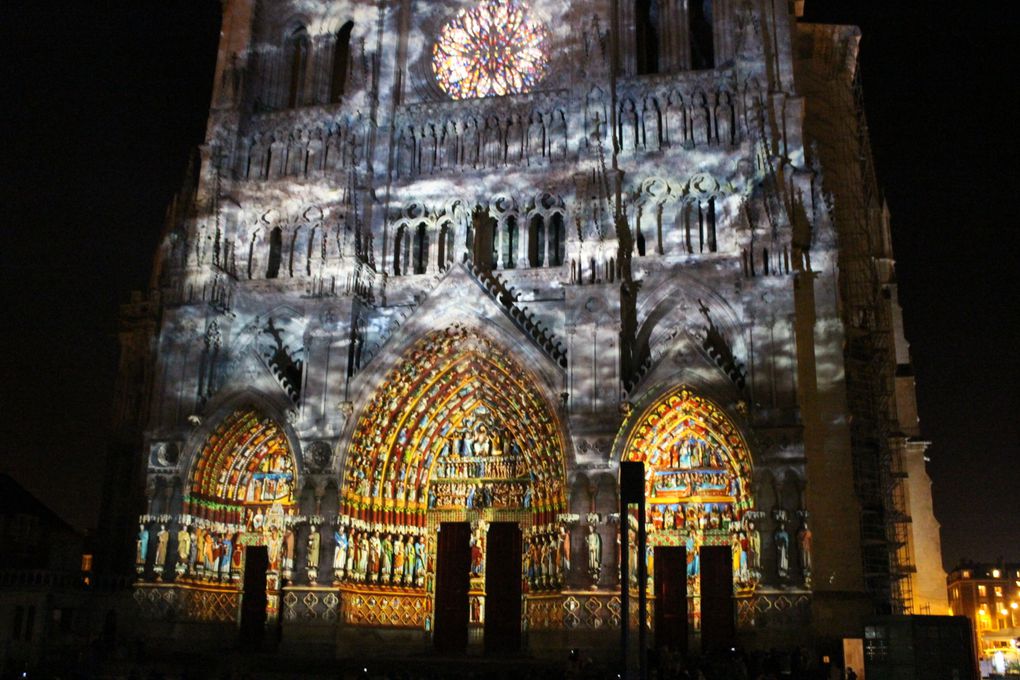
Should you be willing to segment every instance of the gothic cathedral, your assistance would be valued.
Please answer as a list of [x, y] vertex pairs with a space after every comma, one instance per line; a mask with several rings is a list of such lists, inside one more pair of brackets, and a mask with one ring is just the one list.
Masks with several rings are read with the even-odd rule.
[[[175, 636], [193, 641], [280, 622], [291, 640], [416, 641], [450, 650], [476, 644], [507, 649], [615, 645], [626, 618], [621, 596], [645, 591], [651, 644], [704, 649], [731, 643], [762, 646], [860, 635], [862, 618], [875, 613], [945, 613], [945, 582], [896, 291], [887, 212], [877, 191], [857, 84], [857, 29], [798, 22], [803, 3], [780, 0], [226, 0], [207, 133], [186, 184], [170, 208], [149, 291], [124, 307], [119, 418], [122, 441], [114, 466], [136, 481], [106, 505], [125, 525], [118, 557], [136, 570], [135, 600], [149, 620], [175, 620]], [[620, 505], [620, 467], [628, 460], [644, 464], [643, 556], [636, 506]]]

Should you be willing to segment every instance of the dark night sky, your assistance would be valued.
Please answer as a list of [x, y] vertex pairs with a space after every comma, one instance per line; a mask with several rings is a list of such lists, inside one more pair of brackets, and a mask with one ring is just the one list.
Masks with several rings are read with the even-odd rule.
[[[3, 383], [0, 399], [0, 467], [81, 528], [95, 526], [116, 358], [116, 313], [131, 290], [145, 288], [167, 201], [178, 186], [190, 147], [202, 140], [218, 29], [218, 3], [213, 0], [109, 0], [104, 2], [7, 0], [0, 5], [0, 42], [4, 79], [2, 243], [0, 261], [4, 284]], [[943, 526], [944, 559], [950, 567], [959, 557], [1020, 559], [1020, 496], [1017, 302], [1017, 126], [1005, 101], [1016, 94], [1016, 18], [992, 14], [1007, 3], [934, 3], [921, 0], [808, 0], [809, 20], [861, 25], [865, 95], [880, 183], [891, 208], [902, 301], [916, 369], [923, 434], [929, 440], [936, 513]]]

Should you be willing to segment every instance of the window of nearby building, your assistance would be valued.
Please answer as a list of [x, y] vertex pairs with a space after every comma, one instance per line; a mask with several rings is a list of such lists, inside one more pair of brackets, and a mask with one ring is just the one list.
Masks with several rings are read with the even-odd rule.
[[952, 592], [952, 596], [955, 600], [959, 598], [959, 591], [958, 587], [953, 587]]
[[52, 620], [54, 625], [53, 629], [63, 634], [70, 633], [72, 629], [73, 613], [73, 609], [65, 607], [63, 608], [54, 608], [52, 611]]
[[23, 627], [24, 607], [20, 606], [15, 606], [14, 611], [14, 616], [12, 624], [12, 639], [17, 640], [21, 637]]
[[984, 597], [988, 596], [987, 595], [987, 587], [984, 585], [978, 585], [978, 592], [979, 596]]
[[995, 586], [994, 588], [995, 596], [1001, 598], [1003, 595], [1003, 588], [1000, 586]]
[[971, 574], [972, 573], [968, 570], [964, 570], [962, 573], [962, 577], [966, 579], [966, 578], [970, 578]]
[[29, 606], [25, 617], [24, 636], [24, 641], [31, 641], [32, 639], [35, 620], [35, 606]]

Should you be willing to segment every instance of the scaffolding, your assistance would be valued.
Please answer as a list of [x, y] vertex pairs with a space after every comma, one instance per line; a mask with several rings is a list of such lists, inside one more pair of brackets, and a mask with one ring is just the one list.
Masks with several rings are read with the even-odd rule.
[[[822, 97], [822, 113], [814, 119], [820, 153], [823, 157], [825, 191], [831, 194], [830, 213], [837, 234], [841, 310], [846, 335], [844, 356], [848, 405], [850, 410], [855, 492], [860, 503], [860, 524], [864, 578], [877, 613], [908, 614], [913, 612], [912, 575], [914, 571], [904, 472], [899, 444], [902, 440], [895, 414], [895, 351], [891, 309], [883, 264], [892, 260], [884, 240], [883, 205], [876, 178], [855, 53], [829, 49], [825, 54], [815, 49], [816, 68], [811, 85]], [[829, 47], [842, 41], [832, 39], [819, 42]]]
[[898, 446], [893, 441], [899, 438], [894, 405], [895, 353], [890, 303], [887, 299], [881, 261], [889, 257], [883, 242], [883, 206], [876, 178], [859, 74], [842, 89], [854, 134], [840, 135], [848, 175], [841, 198], [845, 204], [838, 223], [841, 294], [847, 333], [845, 354], [848, 403], [852, 415], [851, 428], [856, 492], [861, 504], [862, 553], [866, 586], [875, 598], [876, 610], [905, 615], [913, 611], [911, 577], [915, 570], [909, 542], [909, 522], [905, 490], [906, 478]]

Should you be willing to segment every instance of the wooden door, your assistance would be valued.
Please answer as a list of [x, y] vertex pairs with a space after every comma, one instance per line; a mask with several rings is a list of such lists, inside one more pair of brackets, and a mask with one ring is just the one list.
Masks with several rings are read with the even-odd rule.
[[269, 566], [268, 549], [264, 546], [245, 546], [243, 586], [241, 606], [240, 639], [242, 646], [251, 649], [258, 649], [263, 641], [265, 631], [267, 600], [267, 571]]
[[513, 653], [519, 651], [521, 646], [522, 585], [521, 561], [522, 557], [522, 533], [517, 523], [495, 522], [488, 527], [486, 565], [486, 595], [484, 629], [485, 653]]
[[733, 590], [732, 551], [729, 546], [702, 546], [700, 553], [702, 644], [703, 651], [710, 652], [723, 650], [733, 646], [735, 639], [735, 624]]
[[465, 522], [450, 522], [441, 524], [438, 536], [436, 571], [435, 615], [434, 640], [436, 649], [442, 653], [460, 653], [466, 650], [468, 639], [469, 603], [470, 540], [471, 534], [470, 525]]
[[686, 549], [682, 546], [655, 546], [654, 551], [654, 592], [655, 596], [654, 615], [654, 633], [655, 645], [658, 649], [667, 647], [686, 654], [688, 636], [686, 556]]

